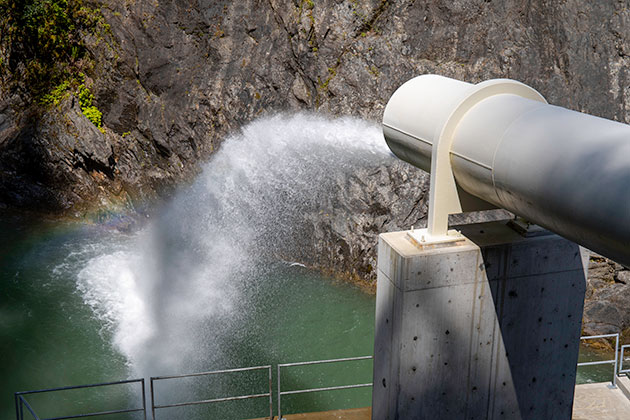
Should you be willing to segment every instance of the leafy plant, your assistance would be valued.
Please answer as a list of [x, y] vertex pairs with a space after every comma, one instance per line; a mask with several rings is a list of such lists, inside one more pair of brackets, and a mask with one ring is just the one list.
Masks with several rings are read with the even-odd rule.
[[78, 86], [78, 92], [79, 104], [82, 112], [87, 118], [91, 122], [102, 131], [102, 113], [97, 107], [93, 105], [93, 101], [94, 97], [91, 91], [83, 83]]
[[102, 113], [94, 106], [88, 106], [90, 107], [81, 108], [83, 113], [94, 125], [100, 129], [101, 127], [102, 129]]
[[86, 65], [88, 55], [88, 51], [82, 39], [82, 34], [99, 32], [108, 28], [99, 9], [87, 7], [82, 0], [0, 0], [0, 58], [2, 62], [0, 72], [4, 76], [10, 76], [14, 79], [22, 81], [26, 89], [42, 102], [53, 103], [60, 93], [59, 88], [67, 82], [66, 89], [70, 88], [71, 82]]
[[70, 81], [66, 79], [65, 81], [56, 86], [52, 88], [48, 94], [43, 95], [40, 102], [45, 105], [51, 105], [58, 106], [62, 99], [69, 95]]

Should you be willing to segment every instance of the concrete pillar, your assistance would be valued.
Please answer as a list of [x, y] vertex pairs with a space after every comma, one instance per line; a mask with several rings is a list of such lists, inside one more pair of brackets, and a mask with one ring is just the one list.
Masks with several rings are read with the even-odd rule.
[[373, 420], [416, 419], [567, 419], [571, 417], [586, 279], [584, 265], [578, 245], [540, 228], [528, 234], [518, 232], [505, 222], [493, 222], [460, 227], [465, 238], [460, 242], [419, 246], [404, 232], [384, 233], [379, 238], [373, 400]]

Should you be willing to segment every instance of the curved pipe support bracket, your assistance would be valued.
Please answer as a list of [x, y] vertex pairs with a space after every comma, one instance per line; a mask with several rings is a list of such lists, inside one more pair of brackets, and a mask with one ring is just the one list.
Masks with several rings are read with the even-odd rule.
[[473, 210], [463, 208], [451, 165], [450, 154], [454, 136], [458, 125], [468, 111], [480, 102], [495, 95], [506, 94], [517, 95], [529, 99], [546, 103], [545, 99], [537, 91], [522, 83], [507, 79], [495, 79], [483, 82], [474, 86], [468, 96], [459, 103], [441, 126], [437, 129], [432, 150], [428, 225], [425, 240], [438, 241], [457, 239], [457, 232], [448, 230], [448, 215]]

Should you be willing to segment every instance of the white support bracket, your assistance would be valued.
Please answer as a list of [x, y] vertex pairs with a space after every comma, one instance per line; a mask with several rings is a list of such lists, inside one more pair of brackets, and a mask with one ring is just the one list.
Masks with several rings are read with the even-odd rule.
[[417, 235], [422, 235], [425, 241], [440, 242], [461, 239], [456, 231], [448, 231], [448, 214], [479, 210], [480, 208], [466, 207], [461, 199], [452, 169], [450, 155], [453, 139], [460, 122], [469, 110], [482, 101], [493, 96], [503, 94], [510, 94], [545, 103], [547, 102], [537, 91], [522, 83], [507, 79], [495, 79], [483, 82], [473, 86], [468, 94], [454, 109], [443, 124], [438, 126], [432, 148], [428, 226], [426, 230], [418, 231], [413, 237], [418, 241]]

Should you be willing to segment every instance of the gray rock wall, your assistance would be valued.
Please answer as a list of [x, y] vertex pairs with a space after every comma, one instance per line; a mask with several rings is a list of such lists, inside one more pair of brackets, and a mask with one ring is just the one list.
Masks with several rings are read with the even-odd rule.
[[583, 334], [592, 335], [622, 333], [625, 342], [630, 342], [630, 270], [620, 265], [598, 255], [591, 255], [589, 267], [589, 275], [585, 300], [583, 323]]
[[[5, 205], [65, 210], [85, 207], [96, 195], [104, 201], [155, 198], [196, 173], [197, 163], [215, 151], [224, 135], [262, 114], [283, 110], [311, 109], [334, 114], [351, 114], [379, 121], [386, 100], [400, 84], [419, 73], [437, 73], [474, 82], [494, 77], [512, 77], [534, 86], [554, 104], [622, 121], [630, 121], [630, 95], [628, 67], [630, 11], [625, 2], [551, 1], [465, 1], [247, 0], [239, 2], [202, 0], [125, 1], [109, 0], [101, 7], [113, 33], [105, 41], [86, 36], [96, 66], [90, 77], [98, 108], [103, 112], [105, 135], [81, 122], [74, 98], [38, 117], [23, 111], [28, 101], [5, 80], [0, 103], [0, 197]], [[23, 164], [31, 158], [41, 163], [38, 168]]]

